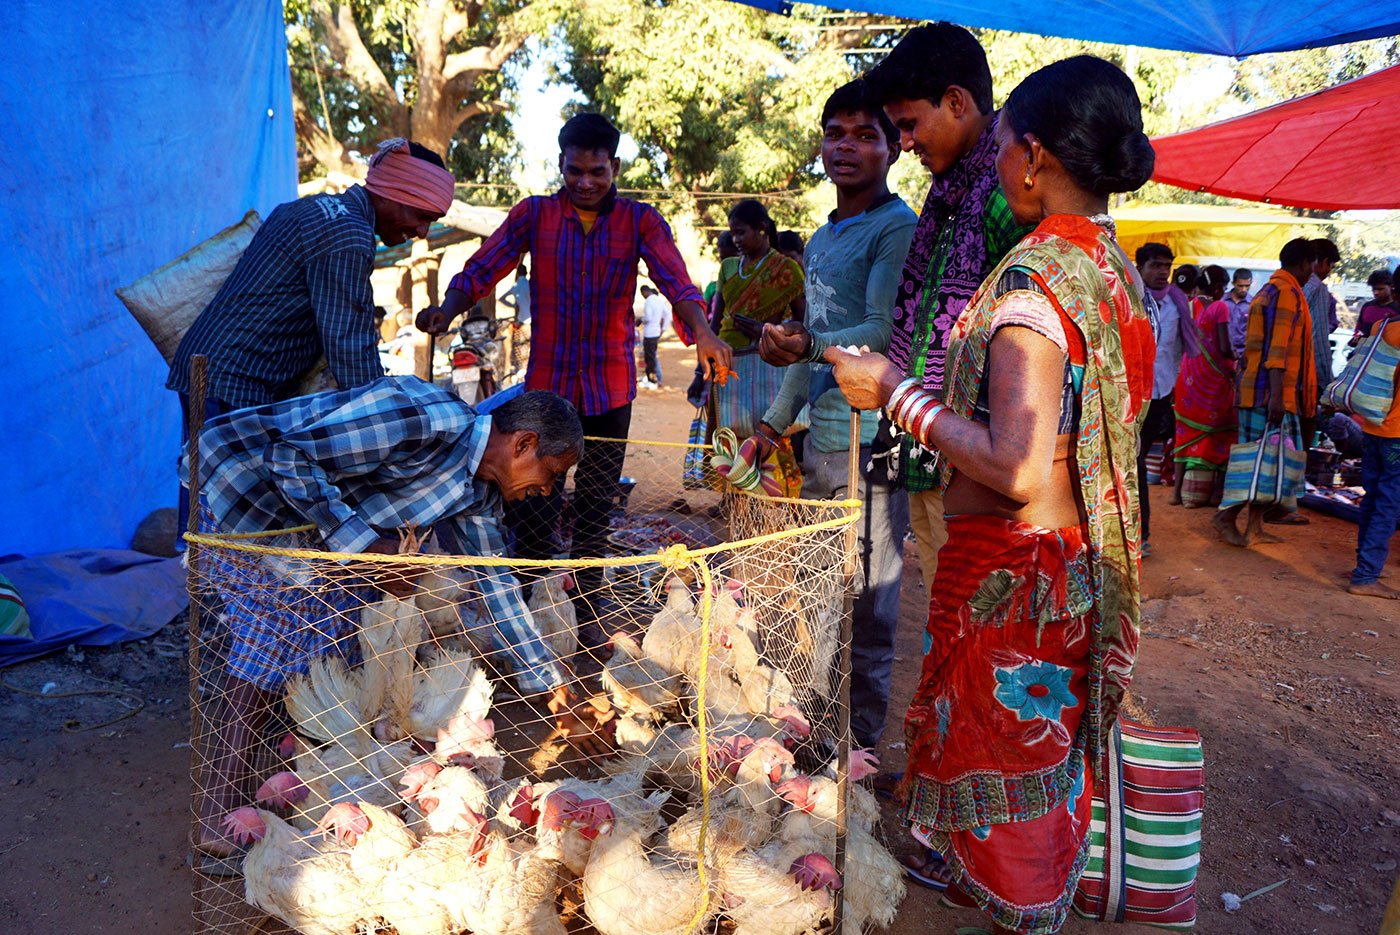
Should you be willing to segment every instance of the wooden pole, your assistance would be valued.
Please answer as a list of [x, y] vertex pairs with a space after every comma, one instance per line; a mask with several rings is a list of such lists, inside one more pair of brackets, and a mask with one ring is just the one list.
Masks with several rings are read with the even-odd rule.
[[[409, 260], [412, 303], [411, 308], [420, 309], [436, 304], [436, 296], [430, 286], [430, 268], [433, 264], [426, 239], [416, 239], [411, 243]], [[414, 366], [416, 376], [428, 382], [433, 382], [433, 362], [435, 354], [435, 336], [420, 333], [415, 336], [414, 347]]]
[[[841, 618], [838, 681], [838, 727], [836, 772], [838, 789], [837, 832], [834, 865], [839, 876], [845, 878], [851, 736], [850, 679], [852, 661], [851, 650], [853, 623], [853, 609], [859, 566], [857, 543], [859, 529], [857, 520], [848, 526], [846, 543], [847, 549], [843, 611]], [[847, 498], [854, 499], [860, 497], [860, 413], [852, 408], [850, 415], [847, 484]], [[844, 922], [844, 887], [836, 891], [833, 913], [833, 935], [842, 935]]]
[[[187, 617], [188, 639], [191, 778], [198, 783], [207, 765], [203, 753], [203, 734], [199, 698], [201, 619], [200, 612], [204, 588], [200, 577], [201, 547], [189, 541], [186, 554], [189, 609]], [[187, 414], [188, 519], [186, 533], [199, 532], [200, 502], [200, 460], [199, 441], [206, 407], [208, 358], [204, 355], [194, 355], [190, 362], [190, 388], [187, 398]], [[192, 847], [199, 843], [199, 815], [196, 807], [193, 811], [191, 834]]]

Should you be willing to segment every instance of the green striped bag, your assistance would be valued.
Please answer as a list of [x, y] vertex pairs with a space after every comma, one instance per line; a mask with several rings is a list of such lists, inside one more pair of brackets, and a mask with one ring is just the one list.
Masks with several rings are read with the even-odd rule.
[[1101, 780], [1092, 800], [1089, 862], [1078, 884], [1073, 903], [1076, 914], [1098, 921], [1138, 923], [1173, 929], [1192, 929], [1196, 918], [1196, 879], [1200, 856], [1200, 834], [1204, 795], [1202, 745], [1196, 729], [1147, 727], [1120, 717]]
[[23, 600], [15, 586], [6, 578], [0, 574], [0, 635], [31, 638], [30, 620]]

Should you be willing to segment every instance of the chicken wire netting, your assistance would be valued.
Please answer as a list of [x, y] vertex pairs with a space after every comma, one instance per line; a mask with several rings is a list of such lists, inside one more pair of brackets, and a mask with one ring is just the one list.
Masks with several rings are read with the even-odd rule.
[[[850, 590], [857, 503], [762, 497], [680, 484], [687, 446], [630, 442], [620, 489], [607, 500], [605, 546], [585, 560], [488, 560], [447, 554], [431, 530], [404, 530], [401, 556], [332, 555], [305, 529], [242, 537], [206, 533], [191, 538], [193, 751], [198, 857], [194, 899], [198, 934], [260, 932], [527, 935], [596, 931], [604, 935], [672, 935], [715, 930], [784, 935], [829, 928], [839, 901], [846, 932], [889, 924], [903, 889], [901, 869], [878, 840], [879, 809], [867, 788], [851, 783], [843, 819], [838, 772], [859, 780], [871, 766], [860, 752], [837, 765], [848, 723], [841, 704], [842, 618]], [[495, 619], [488, 578], [506, 573], [520, 580], [534, 626], [577, 696], [589, 741], [571, 745], [542, 695], [517, 677], [520, 621]], [[565, 493], [548, 530], [561, 556], [588, 520]], [[412, 582], [404, 598], [385, 593], [386, 582]], [[202, 853], [225, 850], [231, 838], [243, 846], [226, 859]], [[838, 855], [838, 826], [845, 820], [844, 857]]]

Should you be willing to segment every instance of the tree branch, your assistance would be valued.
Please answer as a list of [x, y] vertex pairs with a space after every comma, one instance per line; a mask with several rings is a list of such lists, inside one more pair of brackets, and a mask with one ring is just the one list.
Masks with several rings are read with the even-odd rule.
[[[461, 77], [472, 79], [481, 72], [497, 72], [525, 43], [528, 38], [527, 34], [522, 33], [517, 35], [507, 35], [493, 46], [477, 46], [460, 53], [455, 53], [447, 56], [443, 68], [443, 77], [449, 85]], [[467, 81], [469, 85], [475, 81]]]
[[329, 171], [353, 171], [353, 165], [346, 152], [346, 147], [330, 132], [318, 124], [298, 89], [294, 83], [293, 90], [294, 122], [298, 139], [312, 162], [320, 165]]
[[328, 0], [318, 0], [314, 6], [315, 13], [324, 30], [326, 43], [335, 59], [339, 61], [350, 79], [372, 100], [380, 106], [390, 125], [401, 134], [407, 132], [408, 116], [407, 109], [364, 43], [348, 3], [333, 4]]
[[448, 9], [448, 0], [426, 0], [420, 3], [414, 23], [417, 71], [415, 108], [435, 112], [441, 108], [438, 98], [443, 90], [443, 69], [445, 62], [445, 44], [443, 25]]
[[509, 108], [506, 103], [499, 101], [474, 102], [456, 111], [452, 118], [452, 129], [453, 133], [464, 122], [477, 116], [498, 114], [507, 112]]

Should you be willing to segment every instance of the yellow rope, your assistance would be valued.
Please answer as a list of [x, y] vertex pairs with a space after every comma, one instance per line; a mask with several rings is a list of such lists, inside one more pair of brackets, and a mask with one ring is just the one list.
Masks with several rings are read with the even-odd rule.
[[[249, 534], [184, 533], [184, 541], [199, 545], [222, 548], [255, 555], [274, 556], [319, 561], [355, 562], [400, 565], [426, 565], [460, 567], [580, 568], [633, 567], [660, 562], [670, 568], [669, 561], [685, 565], [689, 560], [738, 548], [796, 538], [810, 533], [844, 527], [857, 521], [861, 511], [857, 505], [845, 515], [832, 519], [748, 538], [730, 541], [714, 546], [693, 548], [678, 544], [659, 552], [640, 555], [569, 559], [530, 559], [489, 556], [458, 556], [427, 554], [411, 554], [349, 553], [252, 545], [244, 543]], [[278, 535], [290, 530], [278, 530]]]
[[636, 446], [682, 448], [709, 449], [713, 446], [702, 443], [684, 443], [676, 442], [589, 436], [584, 436], [585, 442], [598, 442], [627, 444]]

